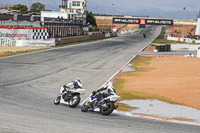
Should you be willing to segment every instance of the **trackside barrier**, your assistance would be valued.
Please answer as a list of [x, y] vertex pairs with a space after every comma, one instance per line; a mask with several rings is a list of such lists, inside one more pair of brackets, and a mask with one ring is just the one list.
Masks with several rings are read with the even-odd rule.
[[198, 47], [197, 53], [197, 57], [200, 58], [200, 47]]
[[[90, 40], [101, 39], [106, 38], [106, 34], [101, 34], [99, 35], [90, 35], [84, 36], [70, 37], [56, 39], [56, 45], [66, 44], [69, 43], [78, 42]], [[108, 33], [110, 37], [117, 36], [117, 33], [113, 33], [113, 34]]]
[[110, 33], [106, 33], [105, 35], [106, 39], [107, 37], [111, 37], [111, 34]]
[[168, 36], [167, 39], [168, 40], [174, 41], [181, 42], [191, 43], [200, 44], [200, 40], [197, 40], [189, 38], [181, 38]]
[[25, 46], [55, 46], [55, 40], [53, 37], [52, 39], [42, 40], [31, 40], [33, 39], [29, 40], [23, 40], [7, 39], [0, 39], [0, 46], [9, 46], [7, 47], [16, 46], [22, 46], [20, 47]]
[[171, 50], [174, 51], [183, 50], [194, 51], [198, 50], [198, 49], [200, 46], [198, 45], [194, 45], [180, 44], [171, 44]]
[[12, 28], [3, 26], [0, 26], [0, 46], [55, 46], [55, 39], [48, 39], [49, 35], [47, 29], [40, 27], [21, 27], [17, 26]]
[[53, 37], [52, 39], [44, 40], [16, 40], [16, 46], [22, 46], [20, 47], [27, 46], [55, 46], [55, 40]]
[[0, 39], [0, 46], [16, 46], [16, 40], [10, 39]]

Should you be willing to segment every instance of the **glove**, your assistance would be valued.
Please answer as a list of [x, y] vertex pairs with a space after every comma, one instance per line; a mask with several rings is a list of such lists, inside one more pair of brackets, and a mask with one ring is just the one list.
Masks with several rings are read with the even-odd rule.
[[65, 89], [68, 87], [65, 85], [62, 87]]
[[92, 94], [94, 95], [98, 92], [95, 91], [93, 91]]

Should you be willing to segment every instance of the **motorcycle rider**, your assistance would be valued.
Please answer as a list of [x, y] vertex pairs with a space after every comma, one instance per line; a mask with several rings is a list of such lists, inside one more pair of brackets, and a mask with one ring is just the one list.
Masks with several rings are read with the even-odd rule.
[[[101, 88], [100, 87], [97, 91], [93, 91], [92, 95], [93, 94], [94, 96], [97, 92], [100, 94], [96, 95], [97, 99], [97, 103], [98, 102], [100, 101], [100, 105], [102, 103], [103, 105], [103, 103], [102, 99], [108, 97], [108, 96], [116, 94], [115, 88], [113, 87], [112, 82], [108, 82], [106, 85]], [[103, 92], [104, 90], [105, 92], [106, 93]], [[104, 93], [99, 93], [102, 92]]]
[[[80, 80], [80, 78], [74, 78], [76, 79], [66, 85], [63, 86], [63, 89], [61, 93], [66, 93], [64, 94], [63, 94], [63, 98], [67, 95], [68, 91], [67, 93], [67, 88], [70, 89], [82, 89], [83, 86]], [[72, 86], [73, 86], [73, 87], [72, 88]]]
[[146, 35], [143, 31], [143, 37], [146, 38]]
[[82, 88], [83, 85], [82, 84], [80, 80], [80, 78], [75, 78], [75, 80], [67, 84], [66, 86], [70, 88], [70, 86], [74, 85], [73, 86], [73, 88], [76, 89]]

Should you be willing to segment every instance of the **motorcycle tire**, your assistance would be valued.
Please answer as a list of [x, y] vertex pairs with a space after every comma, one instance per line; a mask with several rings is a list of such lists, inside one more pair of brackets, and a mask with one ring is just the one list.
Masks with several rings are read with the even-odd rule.
[[114, 103], [113, 102], [109, 102], [105, 104], [107, 104], [107, 107], [105, 108], [101, 108], [100, 112], [101, 112], [102, 115], [110, 115], [113, 111], [115, 108]]
[[60, 104], [61, 96], [60, 95], [56, 97], [54, 101], [55, 106], [56, 105]]
[[[79, 104], [81, 99], [79, 95], [73, 95], [69, 102], [69, 106], [70, 108], [74, 108]], [[74, 102], [74, 100], [75, 100], [75, 101]]]
[[86, 101], [81, 107], [81, 111], [83, 112], [87, 112], [88, 110], [88, 106], [86, 105]]

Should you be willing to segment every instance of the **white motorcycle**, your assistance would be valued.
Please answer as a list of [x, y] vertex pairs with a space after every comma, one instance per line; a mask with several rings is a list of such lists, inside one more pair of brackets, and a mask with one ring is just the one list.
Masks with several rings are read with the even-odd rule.
[[120, 98], [120, 96], [116, 94], [112, 95], [109, 96], [104, 98], [100, 101], [97, 100], [97, 98], [96, 94], [92, 94], [91, 92], [90, 96], [86, 102], [81, 106], [81, 110], [82, 112], [86, 112], [90, 110], [93, 111], [97, 109], [100, 109], [100, 113], [103, 115], [110, 115], [114, 110], [115, 109], [119, 108], [117, 107], [119, 106], [113, 104]]
[[80, 88], [78, 89], [73, 89], [72, 87], [72, 89], [69, 87], [65, 85], [62, 88], [61, 86], [60, 94], [55, 98], [54, 103], [56, 105], [60, 104], [63, 100], [63, 103], [68, 104], [70, 108], [74, 108], [79, 104], [81, 99], [80, 96], [81, 95], [85, 94], [85, 89]]

